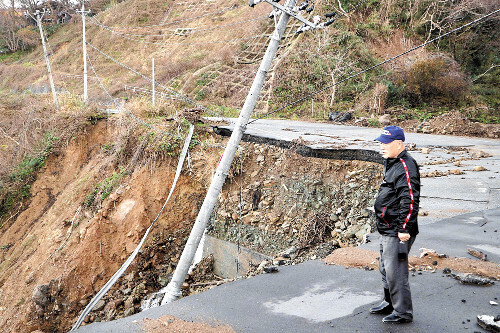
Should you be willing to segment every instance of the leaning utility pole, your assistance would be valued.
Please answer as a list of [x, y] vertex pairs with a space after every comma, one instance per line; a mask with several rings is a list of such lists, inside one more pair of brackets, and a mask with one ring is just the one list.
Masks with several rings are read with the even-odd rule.
[[[165, 294], [161, 304], [165, 304], [174, 300], [181, 295], [180, 290], [188, 272], [210, 216], [212, 212], [225, 180], [246, 127], [258, 99], [267, 74], [277, 51], [281, 39], [283, 35], [290, 16], [298, 17], [291, 9], [295, 6], [296, 0], [287, 0], [284, 7], [271, 0], [265, 1], [271, 4], [276, 8], [280, 7], [282, 14], [276, 26], [265, 54], [235, 126], [232, 134], [219, 164], [212, 179], [212, 182], [208, 190], [204, 201], [170, 283], [159, 292]], [[312, 28], [316, 28], [316, 24], [311, 23], [301, 17], [300, 20]], [[250, 7], [261, 1], [256, 1], [250, 0]]]
[[44, 33], [43, 35], [42, 23], [41, 21], [43, 16], [47, 13], [45, 10], [42, 13], [38, 10], [34, 13], [35, 17], [30, 13], [27, 13], [30, 15], [32, 19], [36, 20], [39, 30], [41, 37], [44, 53], [44, 55], [48, 72], [49, 80], [55, 105], [57, 110], [59, 110], [59, 105], [55, 89], [55, 87], [52, 75], [50, 63], [46, 47]]
[[77, 13], [80, 12], [82, 16], [82, 38], [83, 60], [83, 66], [84, 90], [83, 97], [85, 104], [88, 100], [88, 84], [87, 63], [87, 59], [86, 38], [86, 24], [85, 15], [91, 12], [89, 9], [89, 11], [85, 11], [84, 2], [84, 0], [82, 0], [82, 6], [80, 11], [76, 11]]

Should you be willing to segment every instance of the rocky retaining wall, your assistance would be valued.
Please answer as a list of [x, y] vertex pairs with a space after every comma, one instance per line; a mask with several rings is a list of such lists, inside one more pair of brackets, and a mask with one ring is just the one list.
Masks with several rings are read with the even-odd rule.
[[[240, 164], [239, 158], [243, 158], [243, 170], [227, 180], [209, 228], [209, 233], [218, 238], [234, 242], [239, 239], [242, 245], [263, 253], [274, 256], [293, 246], [299, 249], [312, 247], [329, 241], [333, 246], [345, 246], [362, 242], [365, 234], [370, 233], [374, 225], [371, 210], [382, 175], [382, 166], [377, 163], [358, 161], [335, 160], [301, 156], [294, 150], [274, 145], [243, 143], [243, 150], [235, 159], [234, 166]], [[240, 197], [240, 185], [243, 190]], [[242, 209], [240, 214], [240, 199]]]

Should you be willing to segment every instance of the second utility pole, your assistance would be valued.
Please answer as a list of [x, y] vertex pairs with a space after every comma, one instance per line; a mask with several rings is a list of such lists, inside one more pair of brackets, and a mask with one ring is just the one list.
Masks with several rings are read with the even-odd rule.
[[[290, 16], [287, 12], [283, 11], [279, 21], [272, 36], [264, 57], [248, 94], [225, 151], [212, 179], [212, 182], [209, 188], [192, 230], [186, 244], [170, 283], [159, 292], [166, 293], [161, 304], [165, 304], [174, 300], [181, 295], [181, 288], [188, 272], [210, 216], [212, 212], [223, 185], [250, 117], [254, 109], [258, 99], [266, 77], [279, 46], [282, 37], [286, 28]], [[285, 7], [289, 11], [295, 6], [296, 0], [287, 0]]]
[[80, 11], [76, 11], [77, 13], [80, 12], [82, 16], [82, 39], [83, 61], [83, 69], [84, 89], [83, 98], [85, 103], [87, 103], [88, 99], [88, 83], [87, 60], [86, 37], [86, 24], [85, 15], [90, 13], [90, 9], [89, 11], [85, 11], [85, 7], [84, 4], [85, 0], [82, 0], [82, 6]]
[[46, 11], [42, 12], [41, 13], [38, 9], [34, 14], [36, 17], [36, 19], [41, 37], [47, 69], [51, 88], [55, 105], [57, 110], [59, 110], [59, 105], [56, 92], [54, 83], [49, 59], [48, 55], [45, 41], [45, 37], [43, 33], [42, 24], [42, 18]]
[[86, 38], [86, 29], [84, 1], [82, 1], [82, 8], [81, 10], [82, 14], [83, 34], [83, 40], [82, 44], [83, 50], [84, 72], [83, 74], [84, 76], [84, 102], [87, 102], [88, 98], [88, 93], [87, 62]]

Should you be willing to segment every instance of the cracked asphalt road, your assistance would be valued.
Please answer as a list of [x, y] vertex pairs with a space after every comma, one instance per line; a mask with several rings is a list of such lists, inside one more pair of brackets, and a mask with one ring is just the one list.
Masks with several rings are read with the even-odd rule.
[[[433, 223], [448, 217], [483, 210], [500, 207], [500, 140], [492, 139], [410, 133], [406, 133], [406, 144], [415, 144], [415, 149], [409, 152], [419, 162], [421, 174], [436, 171], [460, 170], [464, 174], [456, 175], [452, 174], [440, 177], [434, 177], [422, 178], [421, 209], [430, 214], [419, 218], [420, 224]], [[342, 149], [354, 151], [363, 150], [379, 152], [379, 144], [373, 140], [380, 134], [380, 129], [338, 125], [326, 123], [312, 123], [283, 120], [267, 120], [263, 119], [250, 124], [245, 131], [246, 135], [256, 138], [287, 142], [302, 140], [307, 147], [314, 149]], [[480, 158], [476, 157], [481, 151], [491, 156]], [[487, 170], [481, 171], [473, 171], [475, 166], [482, 166]], [[220, 128], [232, 130], [234, 123]], [[429, 153], [423, 153], [420, 148], [430, 148]], [[456, 161], [460, 161], [460, 166], [454, 165]]]

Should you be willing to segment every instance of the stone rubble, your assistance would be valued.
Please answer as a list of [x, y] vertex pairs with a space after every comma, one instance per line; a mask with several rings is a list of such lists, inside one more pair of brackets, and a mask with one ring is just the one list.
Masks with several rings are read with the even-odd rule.
[[[373, 205], [375, 196], [382, 174], [382, 166], [366, 162], [335, 161], [301, 157], [289, 149], [260, 144], [245, 144], [244, 148], [246, 156], [243, 167], [243, 191], [240, 199], [240, 177], [234, 177], [225, 184], [209, 228], [209, 234], [227, 241], [236, 242], [238, 238], [243, 246], [271, 256], [276, 256], [292, 246], [301, 247], [308, 247], [331, 241], [336, 246], [356, 245], [366, 240], [365, 235], [373, 230], [374, 226], [373, 212], [369, 210]], [[361, 163], [361, 168], [355, 164]]]

